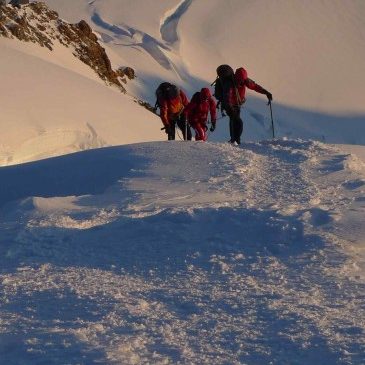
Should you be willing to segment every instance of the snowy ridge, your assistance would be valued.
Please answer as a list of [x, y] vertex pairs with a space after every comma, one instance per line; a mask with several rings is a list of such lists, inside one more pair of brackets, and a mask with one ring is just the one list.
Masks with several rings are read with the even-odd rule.
[[[12, 335], [0, 336], [0, 351], [9, 365], [26, 360], [30, 365], [41, 359], [52, 359], [55, 364], [78, 362], [82, 355], [85, 363], [141, 363], [259, 364], [320, 364], [323, 359], [332, 364], [362, 364], [364, 360], [364, 309], [359, 303], [365, 292], [364, 240], [364, 228], [359, 224], [358, 240], [354, 239], [347, 217], [364, 218], [365, 175], [363, 163], [351, 154], [317, 142], [279, 140], [273, 142], [249, 143], [240, 148], [224, 144], [202, 143], [150, 143], [91, 151], [28, 164], [0, 169], [2, 214], [1, 261], [2, 270], [1, 328]], [[17, 176], [24, 176], [30, 184], [21, 187]], [[73, 176], [73, 180], [59, 178], [64, 175]], [[12, 184], [14, 195], [8, 195]], [[49, 165], [58, 173], [49, 172]], [[21, 347], [11, 345], [20, 341]]]
[[[166, 11], [166, 13], [160, 20], [159, 36], [154, 36], [152, 32], [147, 32], [134, 26], [122, 22], [121, 24], [113, 24], [104, 19], [98, 8], [97, 4], [90, 4], [91, 20], [99, 32], [103, 41], [108, 47], [112, 49], [118, 54], [126, 54], [130, 53], [129, 49], [138, 50], [138, 58], [140, 59], [147, 55], [152, 58], [158, 71], [157, 77], [161, 77], [161, 71], [167, 79], [174, 80], [178, 79], [186, 87], [190, 89], [192, 85], [196, 84], [197, 80], [190, 75], [184, 61], [180, 55], [178, 47], [179, 42], [178, 29], [178, 25], [179, 21], [191, 4], [191, 0], [184, 0], [174, 8]], [[150, 101], [153, 90], [141, 90], [137, 88], [136, 91], [146, 97], [145, 91]], [[141, 69], [139, 68], [142, 81], [145, 79], [145, 66]], [[154, 87], [149, 84], [148, 88]], [[149, 75], [152, 72], [148, 70]], [[117, 56], [115, 61], [118, 62]], [[135, 59], [132, 63], [136, 62]]]

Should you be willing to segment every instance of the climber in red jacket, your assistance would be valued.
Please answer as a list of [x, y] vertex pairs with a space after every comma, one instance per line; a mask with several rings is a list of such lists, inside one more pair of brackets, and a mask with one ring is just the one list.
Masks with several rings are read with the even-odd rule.
[[160, 117], [164, 126], [164, 128], [169, 140], [175, 140], [176, 123], [182, 132], [184, 140], [192, 140], [192, 135], [190, 127], [187, 123], [187, 117], [186, 106], [188, 105], [189, 101], [187, 97], [183, 91], [171, 83], [165, 82], [160, 84], [156, 91], [156, 96], [157, 98], [156, 105], [160, 110]]
[[210, 116], [212, 125], [210, 130], [213, 131], [215, 130], [216, 122], [216, 103], [213, 98], [208, 88], [202, 88], [200, 92], [195, 93], [193, 97], [188, 105], [185, 110], [187, 114], [188, 121], [195, 131], [195, 140], [205, 141], [207, 140], [207, 136], [206, 132], [208, 128], [207, 127], [208, 115], [210, 112]]
[[241, 137], [243, 130], [243, 123], [240, 114], [240, 110], [245, 101], [246, 88], [256, 91], [258, 93], [266, 95], [270, 103], [272, 99], [272, 94], [247, 76], [247, 71], [241, 67], [235, 71], [228, 65], [220, 65], [217, 69], [217, 78], [215, 82], [215, 90], [214, 95], [221, 105], [222, 110], [226, 111], [230, 119], [230, 142], [240, 144], [241, 142]]

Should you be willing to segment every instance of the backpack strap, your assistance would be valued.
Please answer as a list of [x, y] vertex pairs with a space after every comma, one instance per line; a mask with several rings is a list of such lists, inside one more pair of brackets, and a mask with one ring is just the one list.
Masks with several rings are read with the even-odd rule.
[[180, 103], [182, 106], [181, 110], [178, 115], [179, 115], [179, 118], [183, 112], [185, 108], [185, 107], [182, 100], [180, 92], [180, 88], [179, 90], [179, 94], [178, 95]]
[[239, 93], [238, 88], [235, 81], [234, 75], [233, 74], [232, 79], [233, 85], [237, 100], [238, 104], [241, 106], [243, 104], [244, 100], [241, 100], [240, 94]]

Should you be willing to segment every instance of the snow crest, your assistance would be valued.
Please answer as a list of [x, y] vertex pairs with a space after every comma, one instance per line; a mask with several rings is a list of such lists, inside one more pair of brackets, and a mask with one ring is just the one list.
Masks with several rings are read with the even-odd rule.
[[[69, 166], [69, 175], [76, 171], [74, 189], [62, 181], [47, 189], [47, 196], [32, 198], [32, 191], [18, 192], [19, 201], [3, 196], [1, 249], [0, 352], [7, 363], [36, 363], [41, 358], [57, 364], [83, 362], [88, 363], [229, 364], [319, 364], [323, 362], [337, 364], [362, 364], [364, 360], [365, 313], [361, 301], [365, 293], [364, 262], [359, 250], [364, 243], [361, 234], [355, 242], [347, 218], [350, 214], [359, 220], [364, 217], [365, 179], [359, 169], [360, 163], [352, 154], [317, 142], [278, 140], [272, 142], [250, 143], [237, 147], [226, 144], [202, 143], [153, 143], [83, 152], [75, 166], [70, 163], [75, 156], [54, 159], [54, 167]], [[0, 169], [3, 185], [26, 170], [33, 180], [51, 181], [44, 173], [40, 178], [38, 173], [47, 163], [39, 163]], [[107, 169], [82, 178], [91, 154], [94, 161], [112, 162], [114, 175], [106, 176]]]

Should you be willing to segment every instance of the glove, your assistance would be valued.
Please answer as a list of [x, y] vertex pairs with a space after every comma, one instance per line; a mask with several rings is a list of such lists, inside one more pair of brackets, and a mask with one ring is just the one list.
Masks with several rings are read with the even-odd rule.
[[272, 101], [273, 97], [271, 93], [267, 91], [266, 94], [267, 97], [270, 102]]
[[211, 123], [212, 123], [210, 130], [212, 132], [215, 130], [216, 126], [216, 121], [212, 121]]

